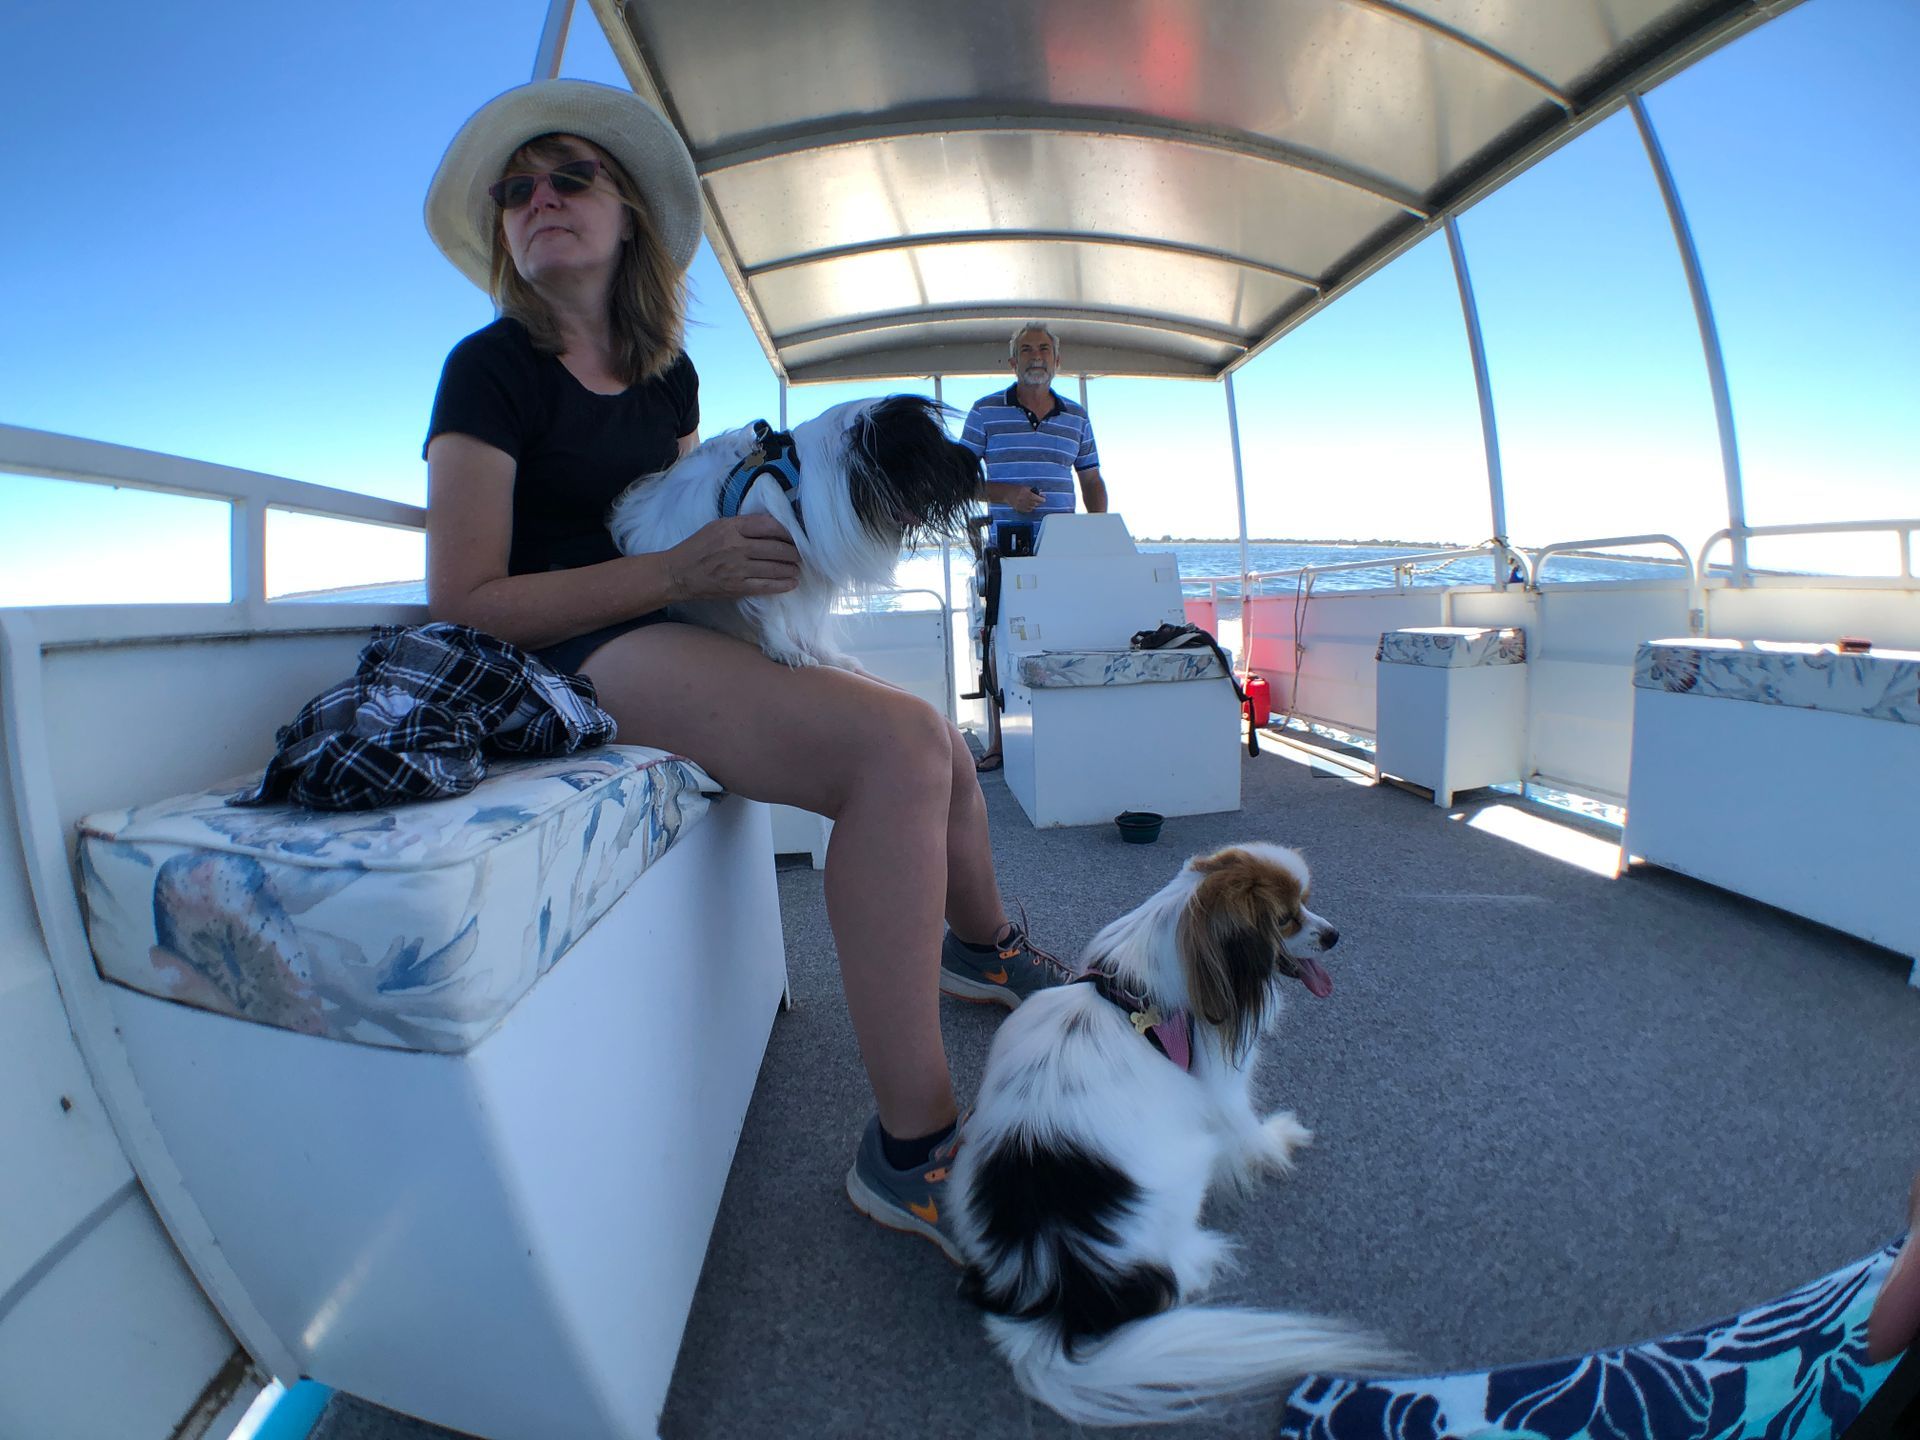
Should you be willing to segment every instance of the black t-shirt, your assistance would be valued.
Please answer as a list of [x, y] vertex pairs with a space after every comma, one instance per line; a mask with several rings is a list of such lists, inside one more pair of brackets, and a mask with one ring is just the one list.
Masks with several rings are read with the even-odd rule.
[[616, 558], [617, 550], [605, 525], [611, 502], [637, 477], [666, 468], [677, 457], [677, 438], [699, 428], [698, 377], [684, 351], [664, 374], [614, 395], [599, 395], [584, 388], [555, 356], [537, 353], [523, 324], [504, 317], [461, 341], [448, 356], [433, 406], [428, 439], [445, 432], [463, 433], [504, 451], [516, 460], [508, 573], [513, 575], [584, 566]]

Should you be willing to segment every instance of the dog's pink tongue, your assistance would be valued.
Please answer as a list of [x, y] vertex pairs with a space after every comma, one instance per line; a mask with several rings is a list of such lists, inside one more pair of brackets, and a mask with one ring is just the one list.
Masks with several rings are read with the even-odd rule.
[[1333, 983], [1329, 974], [1316, 960], [1310, 957], [1303, 956], [1298, 958], [1302, 971], [1302, 980], [1311, 993], [1318, 998], [1325, 998], [1332, 993]]

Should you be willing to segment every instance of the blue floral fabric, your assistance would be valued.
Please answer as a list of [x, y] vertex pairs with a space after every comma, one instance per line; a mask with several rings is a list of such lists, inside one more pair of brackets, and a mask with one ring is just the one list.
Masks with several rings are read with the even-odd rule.
[[1222, 677], [1225, 673], [1211, 649], [1193, 648], [1148, 650], [1131, 648], [1123, 650], [1038, 651], [1017, 655], [1018, 681], [1029, 688], [1066, 688], [1112, 686], [1186, 681]]
[[424, 1051], [463, 1052], [482, 1038], [666, 849], [705, 814], [720, 788], [689, 760], [645, 747], [609, 746], [562, 757], [500, 762], [479, 786], [457, 797], [362, 811], [314, 811], [283, 803], [236, 809], [224, 803], [233, 782], [190, 795], [88, 817], [80, 823], [80, 862], [89, 936], [100, 974], [131, 989], [242, 1019], [338, 1040]]
[[1832, 646], [1775, 642], [1702, 639], [1644, 641], [1636, 652], [1634, 683], [1638, 688], [1828, 711], [1908, 724], [1920, 724], [1920, 652], [1883, 650], [1844, 654]]
[[1669, 1338], [1595, 1354], [1479, 1372], [1412, 1379], [1358, 1380], [1311, 1376], [1292, 1391], [1280, 1430], [1281, 1440], [1706, 1440], [1826, 1440], [1845, 1431], [1896, 1364], [1868, 1365], [1864, 1359], [1867, 1315], [1900, 1247], [1898, 1240], [1866, 1258], [1740, 1316]]
[[1376, 661], [1444, 668], [1463, 668], [1489, 665], [1524, 664], [1526, 657], [1525, 630], [1513, 627], [1420, 627], [1382, 633], [1376, 649]]

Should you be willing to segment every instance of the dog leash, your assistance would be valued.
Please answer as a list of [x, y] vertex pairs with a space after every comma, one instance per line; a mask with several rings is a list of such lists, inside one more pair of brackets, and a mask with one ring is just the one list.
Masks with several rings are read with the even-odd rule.
[[1203, 645], [1212, 650], [1247, 718], [1247, 750], [1250, 757], [1260, 758], [1257, 733], [1247, 695], [1236, 675], [1226, 653], [1211, 634], [1190, 623], [1178, 625], [1164, 623], [1155, 630], [1137, 632], [1131, 639], [1132, 648], [1146, 650], [1199, 648]]
[[718, 495], [718, 511], [722, 518], [736, 518], [747, 494], [762, 475], [772, 477], [787, 495], [804, 531], [799, 492], [799, 463], [797, 449], [791, 433], [776, 431], [763, 419], [754, 421], [755, 448], [747, 452], [724, 477]]

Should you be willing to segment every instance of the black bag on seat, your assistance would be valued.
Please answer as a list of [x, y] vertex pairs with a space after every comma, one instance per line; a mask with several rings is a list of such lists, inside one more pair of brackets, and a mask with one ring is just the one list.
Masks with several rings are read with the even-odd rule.
[[1219, 660], [1223, 671], [1248, 718], [1247, 745], [1249, 755], [1256, 757], [1260, 754], [1255, 727], [1252, 723], [1246, 695], [1228, 658], [1213, 636], [1191, 623], [1179, 624], [1163, 623], [1154, 630], [1136, 632], [1131, 639], [1131, 648], [1142, 650], [1209, 648]]
[[1204, 648], [1211, 646], [1219, 654], [1219, 648], [1210, 635], [1191, 623], [1177, 625], [1164, 623], [1152, 631], [1137, 631], [1130, 641], [1132, 649]]

